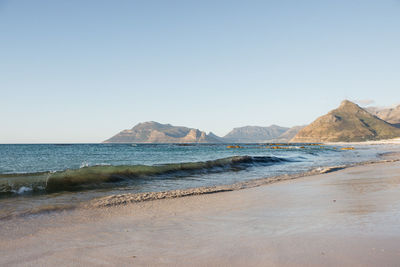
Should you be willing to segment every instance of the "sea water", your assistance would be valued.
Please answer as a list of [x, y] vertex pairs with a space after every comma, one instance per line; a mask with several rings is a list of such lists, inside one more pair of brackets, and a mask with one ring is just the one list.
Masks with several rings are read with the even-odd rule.
[[63, 208], [99, 197], [124, 193], [154, 192], [217, 185], [225, 185], [248, 180], [309, 171], [315, 168], [348, 164], [378, 159], [380, 154], [391, 149], [387, 146], [356, 146], [354, 150], [342, 150], [343, 146], [333, 146], [317, 144], [240, 144], [234, 145], [218, 144], [55, 144], [0, 144], [0, 218], [31, 213], [51, 207]]

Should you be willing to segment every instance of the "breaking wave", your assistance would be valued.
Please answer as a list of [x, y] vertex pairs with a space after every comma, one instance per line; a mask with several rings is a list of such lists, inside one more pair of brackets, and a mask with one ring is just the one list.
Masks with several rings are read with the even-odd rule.
[[155, 178], [163, 179], [168, 178], [177, 178], [210, 173], [237, 171], [243, 170], [250, 167], [261, 166], [265, 166], [290, 161], [287, 159], [270, 156], [236, 156], [221, 159], [199, 162], [193, 162], [175, 163], [159, 165], [130, 165], [112, 166], [108, 165], [84, 166], [79, 169], [69, 169], [64, 171], [17, 174], [0, 174], [0, 195], [8, 195], [32, 193], [49, 193], [65, 191], [75, 191], [100, 188], [108, 188], [117, 185], [130, 184], [134, 182], [139, 182], [144, 179]]

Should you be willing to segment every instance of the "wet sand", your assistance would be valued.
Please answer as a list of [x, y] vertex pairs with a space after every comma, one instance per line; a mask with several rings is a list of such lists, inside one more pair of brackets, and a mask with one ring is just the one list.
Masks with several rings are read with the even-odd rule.
[[151, 266], [168, 265], [177, 266], [378, 266], [398, 266], [400, 259], [400, 183], [400, 162], [391, 162], [352, 167], [335, 172], [307, 177], [241, 190], [150, 201], [119, 206], [71, 210], [0, 221], [0, 266], [35, 266], [140, 265]]

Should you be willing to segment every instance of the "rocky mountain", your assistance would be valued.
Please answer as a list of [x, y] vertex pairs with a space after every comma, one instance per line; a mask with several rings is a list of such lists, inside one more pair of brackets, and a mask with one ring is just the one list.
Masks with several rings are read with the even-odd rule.
[[104, 141], [104, 143], [220, 143], [221, 141], [217, 136], [211, 133], [207, 135], [206, 133], [197, 129], [178, 126], [173, 126], [170, 124], [161, 124], [153, 121], [149, 122], [140, 123], [133, 127], [132, 129], [124, 130], [112, 137]]
[[395, 106], [397, 107], [389, 108], [384, 108], [372, 107], [366, 108], [367, 111], [381, 119], [390, 123], [399, 128], [400, 128], [400, 105]]
[[251, 143], [266, 142], [277, 138], [290, 129], [288, 128], [275, 125], [272, 125], [268, 127], [254, 126], [247, 126], [235, 128], [230, 132], [222, 138], [226, 141], [224, 142], [247, 143]]
[[400, 137], [400, 129], [395, 127], [391, 124], [371, 114], [357, 105], [345, 99], [341, 104], [339, 108], [331, 111], [327, 114], [318, 118], [309, 125], [299, 131], [291, 141], [292, 142], [354, 142], [372, 140], [389, 139], [397, 137]]

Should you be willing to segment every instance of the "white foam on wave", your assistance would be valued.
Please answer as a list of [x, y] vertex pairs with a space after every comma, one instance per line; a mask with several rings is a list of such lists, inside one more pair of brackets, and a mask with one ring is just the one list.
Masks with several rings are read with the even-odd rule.
[[16, 191], [14, 192], [18, 194], [23, 194], [23, 193], [32, 191], [32, 188], [23, 186], [21, 187]]
[[89, 163], [86, 161], [85, 161], [81, 163], [80, 168], [89, 167]]

